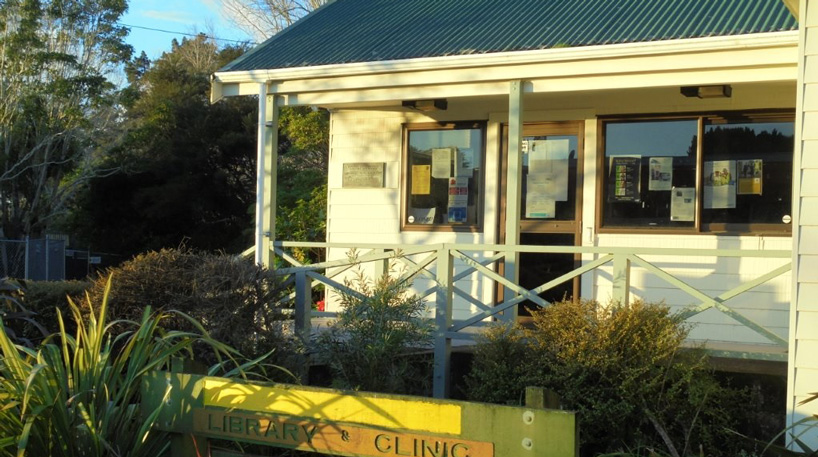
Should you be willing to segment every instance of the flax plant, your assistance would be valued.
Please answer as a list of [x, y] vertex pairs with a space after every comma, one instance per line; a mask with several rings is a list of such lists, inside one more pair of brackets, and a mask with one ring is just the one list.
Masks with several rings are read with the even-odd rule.
[[[60, 330], [34, 349], [14, 344], [0, 324], [0, 456], [158, 456], [167, 451], [169, 440], [166, 434], [152, 428], [160, 410], [140, 412], [139, 398], [141, 375], [153, 370], [170, 368], [171, 359], [192, 354], [191, 347], [195, 342], [204, 342], [221, 355], [231, 359], [236, 351], [209, 338], [199, 324], [190, 319], [200, 333], [165, 331], [159, 326], [168, 313], [151, 314], [148, 307], [139, 322], [105, 322], [110, 278], [100, 307], [87, 306], [92, 311], [84, 317], [78, 305], [69, 299], [70, 308], [77, 325], [76, 335], [67, 334], [61, 312], [57, 317]], [[134, 330], [113, 336], [110, 330], [115, 325], [133, 325]]]

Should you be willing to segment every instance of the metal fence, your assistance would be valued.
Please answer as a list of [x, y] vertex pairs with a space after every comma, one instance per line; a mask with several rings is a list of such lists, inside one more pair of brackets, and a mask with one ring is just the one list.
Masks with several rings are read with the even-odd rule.
[[37, 280], [65, 280], [65, 252], [66, 244], [65, 240], [44, 238], [46, 239], [8, 240], [0, 240], [0, 276], [20, 279]]

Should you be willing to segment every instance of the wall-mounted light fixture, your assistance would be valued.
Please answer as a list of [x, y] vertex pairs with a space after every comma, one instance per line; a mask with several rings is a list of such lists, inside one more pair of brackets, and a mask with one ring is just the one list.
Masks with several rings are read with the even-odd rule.
[[402, 106], [408, 108], [413, 109], [419, 111], [439, 111], [446, 110], [448, 104], [446, 99], [428, 99], [426, 100], [408, 100], [402, 101]]
[[732, 94], [732, 89], [730, 85], [714, 85], [710, 86], [684, 86], [680, 88], [681, 94], [687, 97], [697, 97], [701, 99], [708, 98], [730, 98]]

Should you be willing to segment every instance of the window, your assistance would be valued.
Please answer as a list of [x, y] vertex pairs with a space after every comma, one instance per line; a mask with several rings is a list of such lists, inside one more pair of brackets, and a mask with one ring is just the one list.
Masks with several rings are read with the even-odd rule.
[[791, 211], [792, 162], [794, 125], [792, 115], [743, 113], [739, 114], [696, 116], [672, 119], [654, 119], [612, 120], [603, 122], [604, 173], [600, 204], [602, 228], [638, 228], [731, 233], [789, 233], [790, 227], [781, 219]]
[[406, 126], [404, 171], [405, 181], [404, 189], [405, 201], [402, 226], [406, 229], [417, 229], [444, 228], [469, 231], [478, 229], [481, 222], [483, 169], [484, 165], [485, 123], [458, 123], [454, 124], [432, 124], [412, 125]]

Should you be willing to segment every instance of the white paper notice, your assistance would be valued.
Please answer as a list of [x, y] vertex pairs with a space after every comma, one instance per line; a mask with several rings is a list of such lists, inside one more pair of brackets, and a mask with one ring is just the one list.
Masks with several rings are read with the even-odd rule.
[[[546, 197], [556, 201], [567, 201], [568, 195], [569, 147], [569, 140], [540, 140], [532, 141], [529, 153], [528, 176], [533, 178], [536, 183], [548, 185]], [[529, 178], [528, 183], [533, 182]]]
[[554, 184], [553, 180], [546, 179], [541, 175], [532, 175], [530, 173], [527, 177], [526, 190], [526, 199], [525, 218], [555, 218], [555, 200], [553, 197], [553, 188]]
[[694, 221], [695, 209], [695, 188], [675, 187], [671, 189], [671, 213], [670, 217], [671, 221]]
[[736, 161], [725, 160], [725, 161], [704, 162], [704, 189], [703, 208], [710, 209], [736, 208]]
[[449, 208], [456, 207], [464, 207], [468, 206], [468, 188], [469, 178], [464, 177], [449, 178], [448, 206]]
[[673, 157], [651, 157], [649, 161], [649, 191], [662, 191], [671, 190], [673, 165]]
[[447, 179], [451, 176], [452, 148], [437, 148], [432, 150], [432, 168], [431, 173], [433, 178], [443, 179]]
[[461, 176], [470, 177], [473, 175], [474, 163], [474, 156], [473, 149], [467, 148], [462, 149], [457, 149], [456, 153], [457, 155], [455, 171], [455, 176]]

